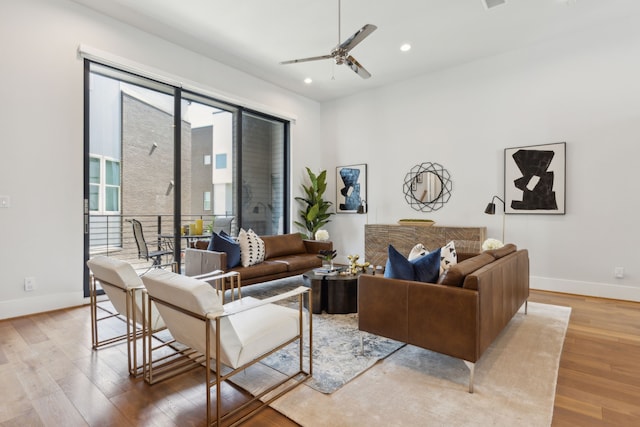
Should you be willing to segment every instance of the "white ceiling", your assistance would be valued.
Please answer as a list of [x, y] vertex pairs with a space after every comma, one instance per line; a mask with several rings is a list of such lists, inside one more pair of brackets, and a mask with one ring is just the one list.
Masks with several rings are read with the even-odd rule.
[[[328, 54], [338, 42], [338, 0], [72, 0], [182, 46], [305, 96], [320, 101], [333, 99], [522, 47], [577, 31], [583, 31], [640, 14], [640, 0], [507, 0], [505, 4], [486, 10], [483, 0], [341, 0], [341, 42], [368, 23], [379, 28], [350, 52], [374, 77], [364, 80], [345, 66], [337, 66], [330, 60], [287, 65], [279, 65], [282, 60]], [[398, 49], [406, 41], [414, 47], [405, 54]], [[312, 85], [302, 82], [307, 77], [314, 79]]]

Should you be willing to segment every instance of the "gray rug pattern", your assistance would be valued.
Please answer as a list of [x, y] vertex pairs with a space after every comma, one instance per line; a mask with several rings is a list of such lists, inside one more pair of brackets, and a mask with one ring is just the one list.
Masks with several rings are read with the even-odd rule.
[[[406, 344], [364, 332], [358, 330], [357, 314], [328, 315], [324, 314], [313, 314], [313, 377], [304, 384], [322, 393], [329, 394], [336, 391], [374, 365], [378, 361], [387, 357]], [[242, 289], [242, 295], [261, 299], [296, 288], [302, 284], [301, 276], [248, 286]], [[267, 358], [261, 363], [285, 374], [291, 374], [297, 371], [299, 364], [299, 347], [297, 341]], [[307, 333], [305, 336], [303, 353], [305, 366], [309, 367], [307, 363], [309, 351]], [[282, 304], [295, 305], [294, 301], [285, 300]], [[364, 344], [364, 355], [361, 351], [361, 337]]]

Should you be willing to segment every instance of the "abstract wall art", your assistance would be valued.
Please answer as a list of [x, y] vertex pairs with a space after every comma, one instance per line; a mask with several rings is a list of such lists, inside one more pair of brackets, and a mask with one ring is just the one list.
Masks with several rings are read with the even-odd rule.
[[566, 168], [566, 142], [539, 145], [509, 148], [504, 150], [505, 172], [505, 214], [565, 214]]
[[342, 166], [336, 167], [336, 213], [357, 213], [361, 204], [366, 203], [367, 193], [367, 164], [357, 164], [359, 165]]

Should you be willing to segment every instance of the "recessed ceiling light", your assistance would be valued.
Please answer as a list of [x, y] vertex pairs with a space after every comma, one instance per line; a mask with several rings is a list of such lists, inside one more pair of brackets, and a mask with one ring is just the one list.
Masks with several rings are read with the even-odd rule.
[[404, 43], [406, 44], [402, 44], [400, 48], [401, 51], [406, 52], [410, 50], [411, 49], [411, 45], [408, 43]]
[[310, 84], [314, 81], [310, 78], [308, 77], [304, 79], [304, 83], [306, 84]]

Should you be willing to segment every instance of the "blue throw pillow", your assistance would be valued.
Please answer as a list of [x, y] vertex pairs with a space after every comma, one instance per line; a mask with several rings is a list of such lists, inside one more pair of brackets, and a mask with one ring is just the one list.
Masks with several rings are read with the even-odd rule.
[[408, 260], [391, 245], [388, 246], [388, 258], [385, 269], [384, 277], [405, 280], [419, 281], [423, 282], [436, 283], [439, 276], [441, 248], [410, 261]]
[[233, 268], [240, 264], [240, 246], [233, 238], [222, 231], [219, 235], [213, 231], [208, 250], [223, 252], [227, 253], [227, 269]]
[[384, 277], [405, 280], [414, 280], [415, 276], [413, 264], [409, 261], [390, 244], [388, 247], [388, 258], [385, 269]]
[[432, 283], [436, 283], [439, 277], [440, 271], [441, 248], [437, 248], [436, 250], [421, 256], [409, 262], [413, 264], [416, 281]]

